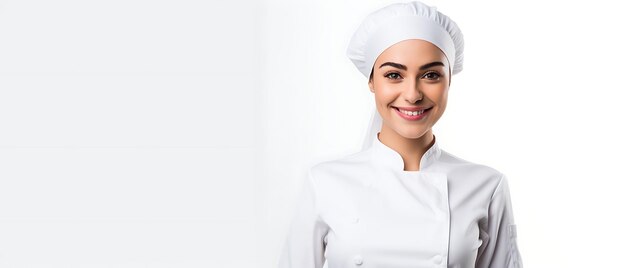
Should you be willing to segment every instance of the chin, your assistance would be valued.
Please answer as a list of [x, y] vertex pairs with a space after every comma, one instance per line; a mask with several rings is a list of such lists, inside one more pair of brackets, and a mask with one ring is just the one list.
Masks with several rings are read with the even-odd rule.
[[428, 129], [420, 128], [411, 128], [401, 127], [401, 129], [396, 129], [396, 132], [401, 136], [407, 139], [416, 139], [420, 138], [428, 132]]

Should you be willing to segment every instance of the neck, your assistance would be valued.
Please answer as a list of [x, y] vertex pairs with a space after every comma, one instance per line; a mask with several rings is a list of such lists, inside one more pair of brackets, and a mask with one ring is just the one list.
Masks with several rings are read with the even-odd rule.
[[421, 158], [424, 154], [435, 142], [435, 138], [431, 128], [421, 136], [417, 138], [407, 138], [400, 135], [392, 129], [388, 128], [384, 123], [379, 134], [378, 133], [378, 138], [381, 142], [394, 150], [400, 154], [404, 162], [404, 171], [419, 171]]

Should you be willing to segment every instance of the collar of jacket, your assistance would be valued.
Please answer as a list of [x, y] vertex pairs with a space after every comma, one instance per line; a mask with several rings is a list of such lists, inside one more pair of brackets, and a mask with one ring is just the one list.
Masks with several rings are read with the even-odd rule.
[[420, 171], [404, 171], [404, 162], [400, 154], [380, 141], [378, 137], [380, 133], [379, 131], [374, 137], [372, 144], [372, 153], [371, 158], [374, 164], [389, 168], [395, 171], [401, 171], [406, 173], [419, 172], [428, 169], [440, 157], [441, 153], [436, 137], [434, 135], [434, 143], [424, 154], [421, 158], [420, 163]]

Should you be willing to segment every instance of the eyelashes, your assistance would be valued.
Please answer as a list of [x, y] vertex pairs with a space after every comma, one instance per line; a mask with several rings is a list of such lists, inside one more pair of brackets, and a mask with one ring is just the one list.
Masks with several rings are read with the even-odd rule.
[[[426, 73], [420, 78], [425, 78], [429, 80], [436, 80], [440, 78], [441, 76], [438, 72], [432, 71], [430, 71]], [[402, 78], [402, 77], [398, 72], [392, 71], [385, 74], [384, 73], [384, 77], [385, 77], [392, 80], [398, 80]], [[434, 77], [430, 75], [435, 75]]]
[[431, 74], [437, 75], [435, 77], [431, 77], [433, 81], [434, 80], [440, 78], [440, 77], [439, 73], [432, 71], [433, 72], [428, 72], [421, 77], [425, 77]]
[[[383, 76], [389, 79], [394, 80], [400, 79], [397, 77], [402, 77], [396, 72], [391, 72], [386, 74]], [[394, 76], [395, 77], [390, 77], [390, 76]]]

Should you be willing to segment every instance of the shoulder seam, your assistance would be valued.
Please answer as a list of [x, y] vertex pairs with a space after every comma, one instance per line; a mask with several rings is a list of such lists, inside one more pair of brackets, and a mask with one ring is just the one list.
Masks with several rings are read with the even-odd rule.
[[497, 192], [501, 190], [504, 179], [505, 181], [505, 176], [502, 172], [498, 172], [500, 173], [499, 180], [498, 184], [492, 195], [490, 200], [493, 201], [493, 199]]

